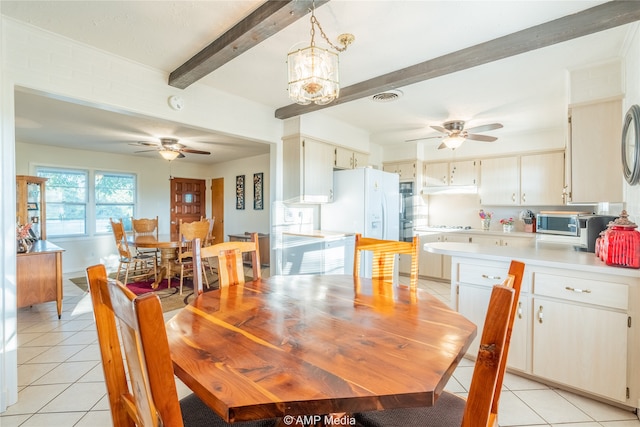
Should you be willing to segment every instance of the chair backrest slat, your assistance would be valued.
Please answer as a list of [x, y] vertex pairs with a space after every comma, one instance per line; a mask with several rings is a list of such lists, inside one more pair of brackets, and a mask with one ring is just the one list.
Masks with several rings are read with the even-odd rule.
[[[148, 293], [137, 296], [119, 282], [108, 279], [104, 265], [95, 265], [87, 269], [87, 275], [94, 311], [104, 374], [114, 426], [118, 427], [149, 426], [183, 426], [182, 417], [177, 394], [160, 300], [156, 294]], [[130, 389], [125, 372], [126, 365], [131, 388]], [[118, 334], [117, 322], [121, 328]]]
[[131, 259], [132, 255], [130, 248], [129, 248], [126, 234], [122, 220], [117, 222], [110, 218], [110, 223], [114, 237], [117, 248], [121, 259]]
[[142, 218], [136, 219], [131, 217], [132, 228], [135, 236], [149, 235], [158, 238], [159, 234], [158, 225], [158, 215], [154, 218]]
[[354, 263], [353, 275], [357, 278], [360, 274], [361, 268], [362, 251], [370, 251], [373, 253], [372, 258], [372, 268], [371, 277], [375, 280], [380, 280], [393, 283], [394, 277], [396, 255], [408, 255], [411, 257], [410, 278], [410, 288], [413, 290], [417, 289], [418, 269], [418, 236], [414, 237], [411, 242], [396, 241], [362, 237], [360, 234], [356, 234], [355, 242]]
[[193, 242], [195, 238], [199, 239], [202, 245], [206, 241], [209, 230], [209, 220], [203, 219], [204, 220], [185, 223], [180, 220], [179, 227], [179, 237], [182, 244], [178, 246], [178, 259], [179, 261], [186, 258], [193, 258]]
[[258, 233], [251, 233], [251, 241], [232, 241], [220, 243], [201, 248], [201, 258], [209, 258], [218, 257], [218, 267], [219, 283], [221, 287], [235, 284], [244, 283], [243, 260], [242, 254], [249, 253], [251, 257], [252, 271], [252, 279], [256, 280], [261, 278], [259, 240]]

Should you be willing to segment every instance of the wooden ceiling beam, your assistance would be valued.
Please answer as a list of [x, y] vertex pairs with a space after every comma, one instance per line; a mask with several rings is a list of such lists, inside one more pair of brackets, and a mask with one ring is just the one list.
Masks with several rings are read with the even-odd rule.
[[341, 89], [339, 98], [326, 105], [311, 104], [307, 105], [292, 104], [275, 110], [275, 118], [286, 119], [377, 94], [388, 90], [397, 89], [413, 84], [527, 52], [595, 33], [640, 20], [640, 1], [611, 1], [598, 6], [501, 37], [399, 70], [358, 83]]
[[[184, 89], [190, 85], [278, 32], [302, 17], [310, 11], [314, 2], [310, 0], [268, 0], [245, 18], [226, 32], [171, 73], [169, 77], [169, 85], [177, 88]], [[316, 9], [330, 0], [314, 0]]]

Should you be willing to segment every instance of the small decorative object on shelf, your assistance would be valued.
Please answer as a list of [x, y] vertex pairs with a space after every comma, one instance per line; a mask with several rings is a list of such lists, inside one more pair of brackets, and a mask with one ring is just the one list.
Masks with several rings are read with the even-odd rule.
[[482, 230], [489, 230], [492, 216], [492, 212], [486, 212], [482, 209], [479, 210], [479, 215], [481, 222], [481, 226]]
[[596, 241], [596, 255], [600, 257], [607, 265], [634, 268], [640, 268], [640, 231], [636, 230], [638, 226], [629, 220], [626, 210], [623, 210], [619, 218], [614, 221], [609, 223], [608, 227]]
[[500, 224], [502, 224], [503, 228], [503, 232], [512, 232], [514, 228], [514, 220], [513, 218], [509, 218], [507, 219], [502, 219], [500, 220]]
[[16, 228], [17, 248], [17, 253], [23, 253], [28, 251], [31, 246], [31, 242], [29, 241], [30, 235], [31, 223], [26, 223], [28, 224], [22, 225], [18, 224]]

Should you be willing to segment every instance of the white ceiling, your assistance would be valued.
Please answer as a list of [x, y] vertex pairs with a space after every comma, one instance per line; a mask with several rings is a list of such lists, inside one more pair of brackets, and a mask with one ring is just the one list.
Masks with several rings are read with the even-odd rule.
[[[566, 71], [618, 57], [628, 28], [620, 27], [402, 88], [404, 96], [395, 102], [375, 103], [367, 98], [327, 108], [320, 112], [347, 122], [368, 132], [372, 141], [383, 145], [406, 144], [405, 140], [438, 135], [427, 127], [453, 119], [467, 120], [469, 127], [496, 122], [502, 123], [505, 128], [487, 133], [505, 139], [509, 134], [563, 128], [566, 120], [567, 100]], [[330, 38], [345, 32], [353, 33], [357, 40], [340, 57], [341, 87], [347, 86], [597, 5], [604, 1], [485, 1], [333, 0], [317, 9], [316, 16]], [[0, 5], [3, 14], [154, 68], [170, 73], [257, 7], [262, 0], [173, 1], [17, 1], [1, 0]], [[189, 155], [184, 161], [221, 161], [267, 152], [266, 145], [218, 134], [212, 129], [194, 129], [178, 124], [95, 109], [29, 93], [18, 93], [16, 103], [17, 139], [26, 142], [73, 146], [81, 142], [84, 148], [131, 153], [139, 149], [127, 142], [148, 140], [161, 129], [179, 138], [192, 148], [212, 151], [214, 156]], [[309, 42], [309, 20], [305, 17], [204, 78], [200, 82], [277, 109], [290, 104], [286, 89], [286, 53]], [[438, 146], [439, 140], [431, 139], [426, 142], [427, 149]]]

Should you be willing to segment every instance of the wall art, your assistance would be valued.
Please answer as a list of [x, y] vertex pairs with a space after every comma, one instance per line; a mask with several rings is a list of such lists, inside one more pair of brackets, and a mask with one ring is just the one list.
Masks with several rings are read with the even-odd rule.
[[236, 209], [241, 210], [245, 210], [245, 175], [236, 176]]
[[253, 179], [254, 189], [254, 210], [264, 210], [263, 193], [263, 173], [254, 173]]

